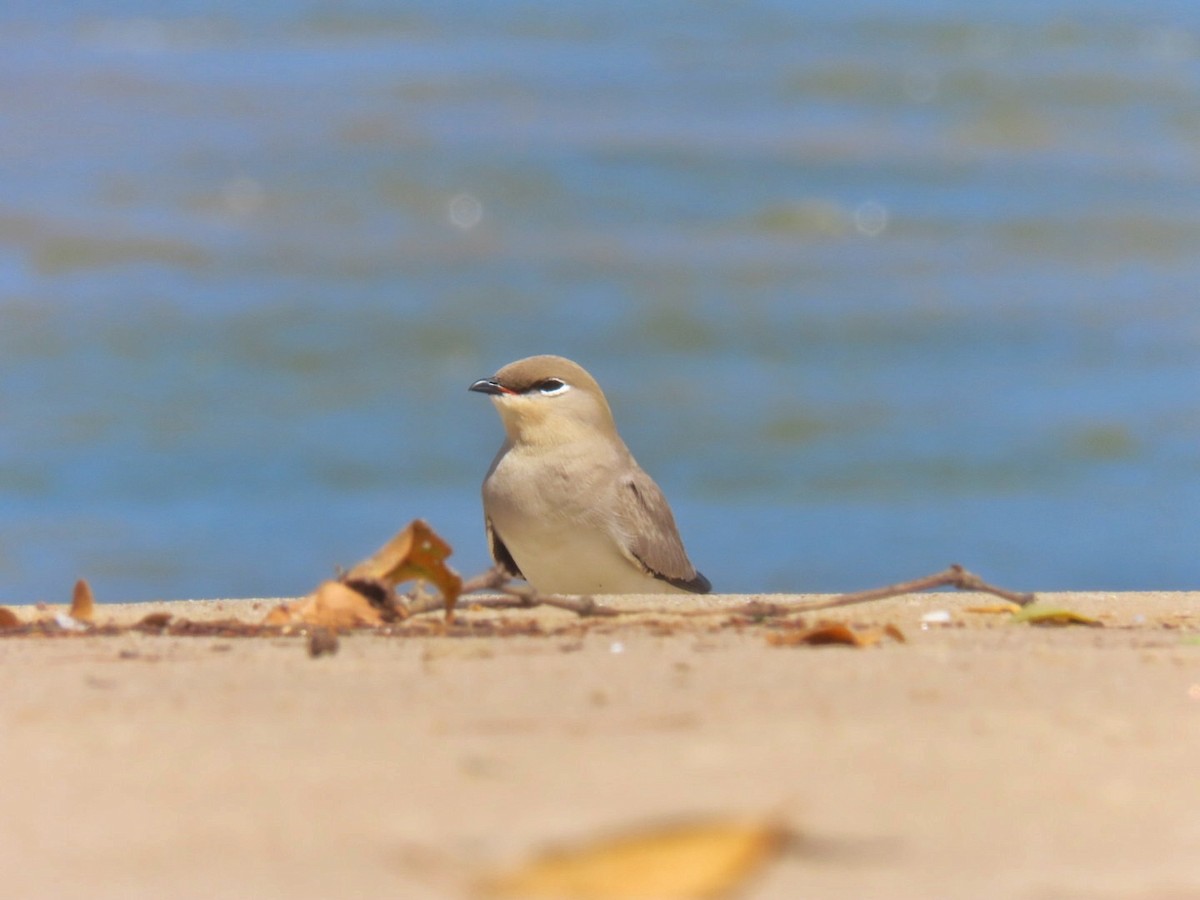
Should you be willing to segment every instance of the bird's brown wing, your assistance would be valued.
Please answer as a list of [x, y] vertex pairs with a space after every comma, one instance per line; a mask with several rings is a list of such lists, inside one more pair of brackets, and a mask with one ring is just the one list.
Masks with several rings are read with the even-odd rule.
[[502, 567], [513, 577], [523, 579], [524, 577], [512, 556], [492, 525], [490, 518], [485, 518], [485, 523], [488, 540], [492, 556], [495, 562]]
[[712, 589], [709, 580], [698, 572], [687, 557], [672, 513], [663, 493], [644, 471], [639, 469], [624, 479], [618, 492], [619, 517], [627, 538], [624, 548], [630, 558], [650, 575], [682, 589], [696, 593], [707, 593]]

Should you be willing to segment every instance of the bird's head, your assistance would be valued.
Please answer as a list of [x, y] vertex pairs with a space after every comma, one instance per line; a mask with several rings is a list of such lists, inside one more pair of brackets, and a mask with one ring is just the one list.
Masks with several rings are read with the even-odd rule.
[[498, 410], [509, 438], [514, 444], [545, 445], [560, 444], [598, 435], [615, 437], [616, 429], [610, 408], [599, 385], [589, 373], [576, 363], [560, 356], [542, 355], [522, 359], [504, 366], [494, 376], [474, 382], [468, 390], [488, 394]]

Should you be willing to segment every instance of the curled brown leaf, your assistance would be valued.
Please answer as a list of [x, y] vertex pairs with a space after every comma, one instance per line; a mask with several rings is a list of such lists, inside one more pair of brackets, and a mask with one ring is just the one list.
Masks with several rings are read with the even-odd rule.
[[418, 519], [413, 521], [368, 559], [356, 565], [342, 576], [342, 582], [379, 582], [392, 589], [403, 582], [418, 579], [434, 585], [441, 593], [447, 616], [452, 613], [462, 588], [462, 579], [446, 562], [453, 549], [423, 520]]
[[321, 584], [314, 593], [291, 603], [278, 606], [269, 611], [263, 624], [280, 626], [297, 625], [311, 625], [335, 631], [360, 627], [376, 627], [384, 623], [380, 611], [363, 596], [352, 588], [338, 581], [326, 581]]
[[772, 646], [824, 645], [837, 644], [858, 647], [866, 647], [876, 645], [886, 636], [902, 643], [907, 641], [899, 627], [890, 624], [881, 628], [855, 629], [843, 623], [831, 622], [822, 622], [813, 627], [779, 633], [768, 634], [767, 641]]
[[89, 583], [84, 579], [78, 579], [74, 586], [72, 602], [69, 613], [70, 617], [76, 621], [90, 623], [94, 621], [94, 598]]

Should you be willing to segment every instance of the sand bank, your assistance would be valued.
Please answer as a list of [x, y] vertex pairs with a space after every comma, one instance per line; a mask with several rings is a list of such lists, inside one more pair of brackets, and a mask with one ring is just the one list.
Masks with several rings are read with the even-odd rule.
[[[900, 627], [908, 642], [886, 639], [873, 648], [770, 646], [768, 623], [730, 623], [727, 616], [648, 616], [586, 622], [556, 609], [510, 612], [502, 618], [511, 633], [532, 624], [538, 633], [500, 637], [343, 635], [336, 654], [311, 659], [303, 637], [176, 637], [138, 633], [61, 638], [0, 637], [6, 688], [0, 696], [0, 861], [9, 897], [457, 897], [477, 874], [551, 844], [679, 816], [720, 813], [775, 816], [802, 836], [797, 848], [764, 868], [744, 897], [1200, 897], [1200, 593], [1058, 594], [1044, 599], [1101, 618], [1103, 628], [1012, 625], [1001, 616], [966, 611], [991, 598], [951, 593], [900, 598], [824, 614], [839, 621]], [[195, 620], [261, 620], [269, 600], [102, 606], [97, 620], [131, 623], [156, 610]], [[694, 607], [733, 608], [750, 598], [723, 596], [692, 600]], [[949, 611], [949, 623], [922, 622], [934, 609]], [[466, 619], [499, 621], [492, 613], [466, 613]]]

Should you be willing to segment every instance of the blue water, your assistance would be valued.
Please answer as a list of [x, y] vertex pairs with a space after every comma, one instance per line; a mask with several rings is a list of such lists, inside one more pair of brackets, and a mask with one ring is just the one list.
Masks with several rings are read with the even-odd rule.
[[366, 555], [414, 516], [426, 517], [453, 545], [465, 573], [486, 565], [477, 487], [502, 434], [490, 405], [465, 386], [521, 355], [554, 351], [580, 360], [606, 386], [626, 441], [670, 496], [693, 559], [721, 591], [833, 591], [871, 586], [959, 563], [1019, 589], [1198, 588], [1200, 569], [1200, 5], [1189, 2], [964, 3], [607, 3], [240, 4], [132, 1], [6, 5], [0, 13], [0, 602], [64, 601], [76, 576], [88, 577], [101, 601], [295, 594]]

